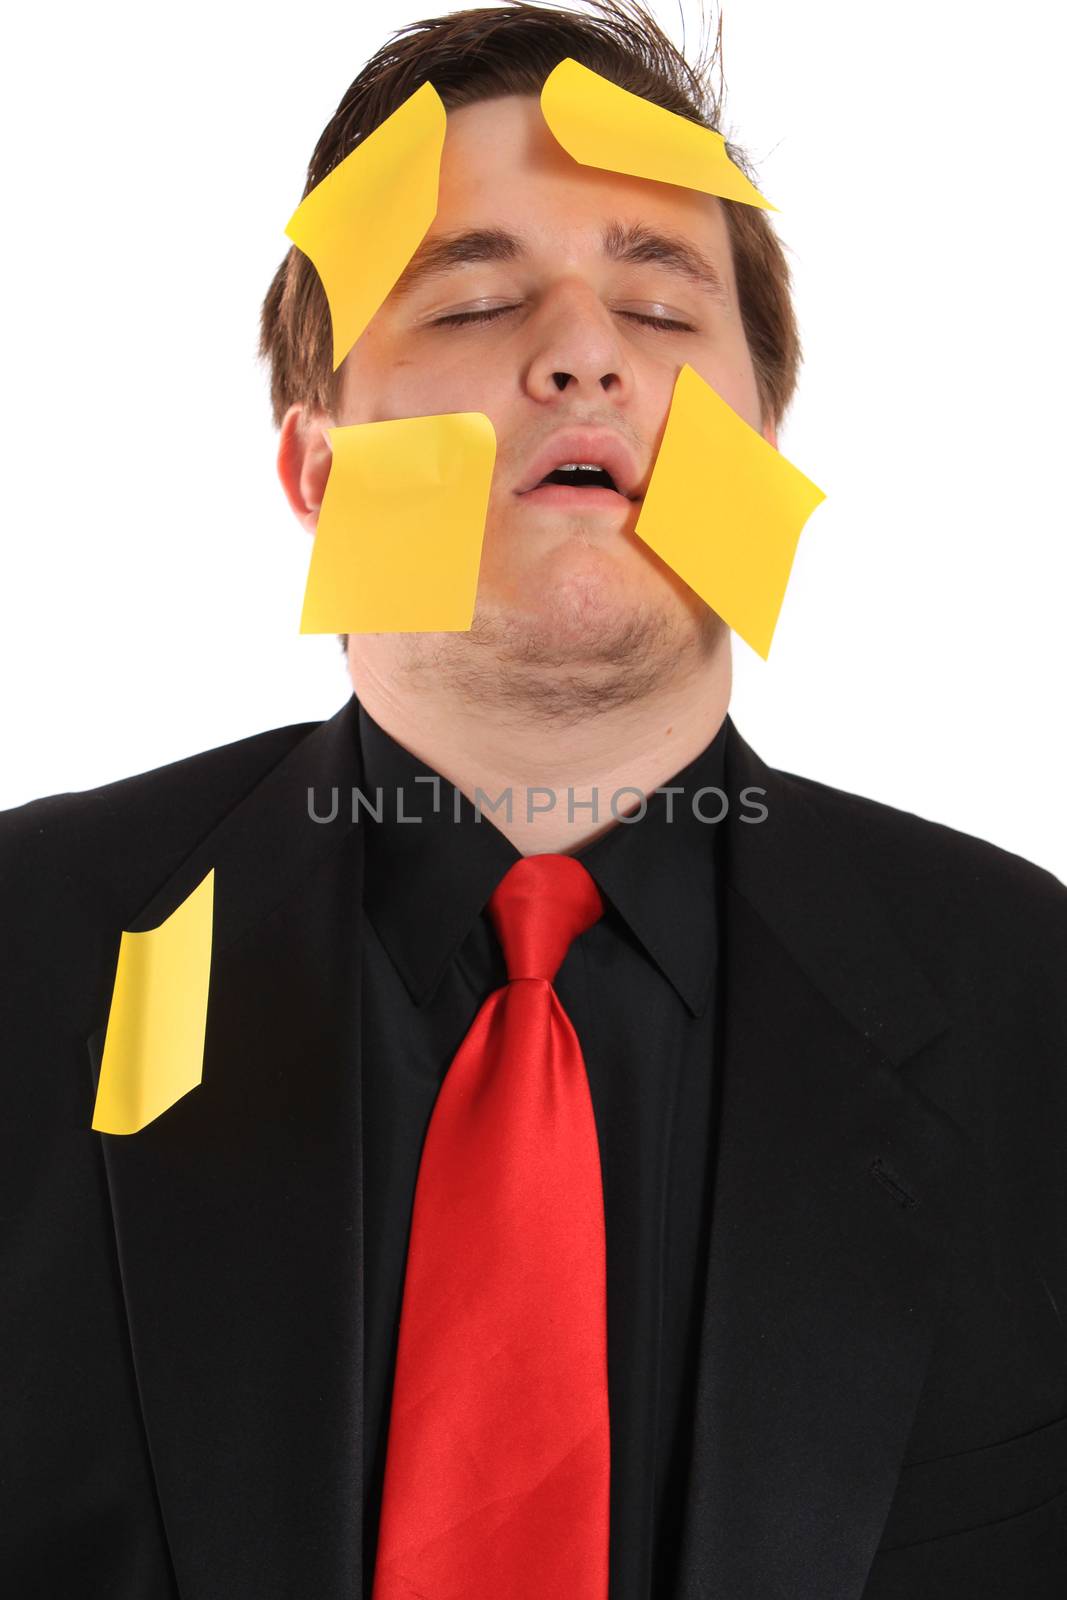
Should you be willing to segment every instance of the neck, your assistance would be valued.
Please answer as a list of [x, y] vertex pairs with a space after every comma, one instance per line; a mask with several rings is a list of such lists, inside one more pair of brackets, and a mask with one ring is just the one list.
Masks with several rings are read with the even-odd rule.
[[489, 703], [483, 695], [476, 700], [444, 675], [435, 680], [421, 677], [417, 688], [404, 689], [402, 675], [375, 669], [374, 655], [348, 653], [354, 691], [369, 714], [391, 737], [460, 792], [524, 854], [573, 852], [616, 826], [618, 817], [640, 808], [640, 800], [686, 766], [712, 741], [727, 714], [731, 685], [729, 634], [724, 629], [720, 640], [698, 668], [663, 677], [650, 692], [626, 702], [555, 718], [525, 713], [521, 702]]

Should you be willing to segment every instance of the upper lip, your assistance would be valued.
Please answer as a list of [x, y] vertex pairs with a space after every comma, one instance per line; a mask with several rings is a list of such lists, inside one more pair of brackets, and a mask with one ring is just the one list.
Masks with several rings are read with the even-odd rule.
[[573, 429], [555, 433], [545, 444], [531, 461], [518, 493], [524, 493], [538, 486], [547, 475], [563, 465], [575, 463], [591, 463], [599, 466], [609, 473], [619, 493], [630, 499], [637, 499], [638, 475], [633, 456], [618, 434], [602, 429]]

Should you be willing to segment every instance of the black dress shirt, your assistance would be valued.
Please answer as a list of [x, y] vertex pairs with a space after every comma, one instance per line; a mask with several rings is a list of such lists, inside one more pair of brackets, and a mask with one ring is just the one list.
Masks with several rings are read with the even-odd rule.
[[[706, 749], [666, 785], [685, 792], [647, 796], [647, 808], [574, 853], [594, 878], [606, 904], [603, 918], [572, 944], [555, 980], [556, 993], [577, 1031], [587, 1068], [599, 1142], [605, 1199], [611, 1459], [610, 1600], [662, 1600], [672, 1594], [690, 1449], [696, 1362], [707, 1255], [714, 1122], [715, 986], [720, 921], [717, 858], [726, 723]], [[362, 1067], [364, 1167], [365, 1322], [364, 1590], [371, 1594], [408, 1235], [422, 1142], [442, 1078], [486, 997], [508, 980], [502, 952], [485, 908], [491, 893], [520, 853], [491, 819], [397, 742], [360, 708], [366, 833]], [[636, 794], [618, 793], [617, 811], [639, 811]], [[600, 820], [611, 819], [611, 794], [600, 794]]]

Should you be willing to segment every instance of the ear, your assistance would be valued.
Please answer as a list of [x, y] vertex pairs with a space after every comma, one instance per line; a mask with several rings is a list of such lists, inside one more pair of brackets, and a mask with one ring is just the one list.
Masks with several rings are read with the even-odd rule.
[[299, 522], [308, 532], [314, 534], [332, 460], [332, 451], [328, 435], [329, 419], [321, 412], [311, 412], [299, 404], [293, 404], [282, 420], [277, 461], [278, 474], [288, 501]]

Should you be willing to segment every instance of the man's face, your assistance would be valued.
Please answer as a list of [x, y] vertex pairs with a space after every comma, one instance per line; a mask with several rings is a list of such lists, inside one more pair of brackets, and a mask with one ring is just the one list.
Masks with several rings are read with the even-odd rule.
[[[449, 412], [484, 411], [497, 431], [497, 457], [487, 517], [474, 627], [469, 635], [431, 635], [436, 652], [489, 644], [500, 658], [533, 667], [655, 666], [660, 653], [705, 649], [722, 628], [708, 608], [633, 532], [663, 431], [677, 372], [687, 361], [754, 427], [775, 443], [772, 426], [763, 427], [753, 368], [742, 326], [727, 229], [720, 200], [696, 192], [579, 165], [553, 140], [534, 96], [507, 96], [448, 113], [437, 215], [413, 262], [345, 361], [337, 425]], [[578, 487], [530, 490], [547, 460], [596, 462], [610, 451], [616, 490]], [[491, 230], [495, 243], [468, 251], [420, 276], [419, 263], [447, 239]], [[718, 276], [718, 292], [687, 269], [693, 260], [657, 244], [657, 236], [695, 252]], [[383, 636], [353, 636], [355, 656], [363, 644]], [[711, 529], [716, 511], [711, 497], [705, 511]]]

